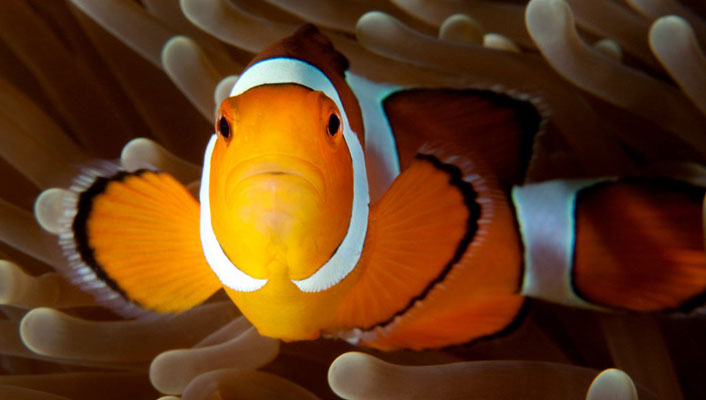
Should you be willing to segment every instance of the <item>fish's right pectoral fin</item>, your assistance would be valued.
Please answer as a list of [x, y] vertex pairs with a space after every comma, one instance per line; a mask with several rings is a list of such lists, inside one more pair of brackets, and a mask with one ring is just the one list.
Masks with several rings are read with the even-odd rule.
[[184, 186], [167, 173], [148, 170], [125, 172], [111, 164], [106, 163], [86, 169], [76, 180], [64, 204], [64, 214], [60, 230], [60, 242], [69, 263], [61, 268], [68, 279], [93, 295], [99, 303], [126, 317], [137, 316], [148, 311], [165, 312], [180, 312], [203, 302], [221, 287], [219, 281], [208, 265], [202, 251], [199, 230], [200, 205]]

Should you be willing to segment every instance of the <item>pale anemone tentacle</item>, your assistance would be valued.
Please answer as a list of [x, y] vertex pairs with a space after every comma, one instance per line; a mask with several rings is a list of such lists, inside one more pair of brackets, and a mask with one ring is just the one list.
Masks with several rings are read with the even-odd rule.
[[265, 365], [275, 358], [279, 350], [279, 340], [261, 336], [253, 326], [245, 331], [221, 343], [189, 349], [180, 349], [167, 351], [156, 356], [150, 366], [150, 380], [155, 388], [164, 393], [175, 394], [180, 394], [194, 378], [209, 371], [226, 368], [234, 368], [240, 370], [253, 370]]
[[637, 390], [630, 376], [618, 369], [611, 368], [601, 372], [592, 382], [587, 393], [586, 400], [638, 400]]
[[[201, 10], [201, 2], [190, 3], [191, 0], [182, 0], [185, 14], [200, 28], [217, 38], [235, 47], [256, 52], [279, 38], [274, 34], [279, 33], [284, 35], [295, 30], [298, 26], [280, 23], [270, 24], [266, 34], [270, 37], [270, 29], [277, 29], [275, 33], [271, 34], [271, 41], [261, 40], [260, 44], [255, 47], [255, 42], [247, 42], [243, 39], [252, 34], [252, 30], [248, 31], [254, 24], [261, 24], [260, 20], [255, 16], [247, 14], [229, 4], [221, 4], [220, 0], [209, 0]], [[421, 82], [429, 85], [442, 86], [457, 85], [464, 78], [456, 77], [450, 77], [446, 74], [431, 73], [425, 70], [413, 67], [408, 64], [398, 63], [392, 66], [389, 58], [374, 54], [361, 47], [357, 42], [334, 32], [325, 32], [336, 49], [345, 55], [351, 63], [350, 71], [359, 75], [385, 82], [404, 84], [417, 84]], [[199, 12], [190, 13], [190, 7], [198, 8]], [[247, 23], [239, 23], [244, 18]], [[256, 50], [250, 50], [254, 45]]]
[[[30, 363], [36, 362], [37, 364], [48, 363], [55, 364], [65, 371], [78, 369], [95, 368], [110, 370], [133, 371], [146, 372], [148, 367], [148, 363], [142, 362], [106, 362], [89, 359], [66, 359], [34, 353], [25, 346], [19, 333], [20, 321], [0, 320], [0, 345], [0, 359], [6, 356], [12, 357]], [[12, 369], [5, 365], [6, 368]]]
[[270, 21], [258, 16], [251, 14], [224, 0], [179, 0], [185, 16], [195, 25], [221, 40], [242, 49], [255, 53], [279, 39], [293, 33], [297, 26], [292, 24]]
[[464, 43], [482, 45], [485, 30], [480, 22], [470, 16], [463, 14], [453, 14], [444, 20], [439, 27], [439, 33], [438, 37], [443, 40], [454, 41]]
[[615, 41], [611, 39], [601, 39], [593, 44], [594, 48], [599, 51], [603, 54], [613, 58], [614, 60], [618, 61], [622, 61], [622, 50], [619, 44]]
[[496, 33], [486, 33], [483, 38], [483, 46], [487, 48], [518, 53], [522, 50], [510, 39], [506, 37]]
[[239, 336], [252, 327], [252, 325], [243, 315], [235, 318], [226, 324], [214, 331], [194, 345], [193, 349], [221, 344], [229, 340]]
[[392, 3], [414, 16], [433, 26], [439, 26], [450, 16], [456, 14], [464, 14], [470, 16], [483, 24], [484, 28], [490, 32], [496, 32], [510, 38], [521, 46], [527, 48], [534, 48], [534, 44], [527, 33], [522, 22], [523, 16], [523, 7], [519, 5], [486, 0], [461, 1], [449, 0], [440, 0], [432, 2], [421, 0], [392, 0]]
[[[77, 5], [100, 24], [158, 68], [163, 68], [162, 48], [169, 40], [179, 32], [183, 31], [196, 37], [203, 46], [203, 51], [208, 54], [208, 58], [214, 64], [211, 66], [222, 73], [243, 69], [227, 55], [224, 46], [204, 35], [200, 30], [189, 24], [187, 19], [181, 14], [181, 9], [177, 2], [151, 1], [144, 2], [148, 10], [143, 10], [138, 6], [121, 2], [107, 1], [102, 4], [96, 4], [76, 0]], [[143, 38], [146, 34], [153, 41], [145, 42]], [[139, 22], [137, 30], [134, 26], [135, 20]], [[157, 18], [148, 15], [154, 14]]]
[[320, 399], [308, 390], [297, 384], [273, 374], [259, 371], [245, 371], [237, 369], [220, 369], [203, 374], [191, 381], [182, 396], [182, 400], [207, 400], [212, 399], [216, 396], [226, 399], [246, 399], [257, 400], [280, 399], [305, 400], [315, 400]]
[[214, 90], [213, 96], [215, 105], [214, 112], [216, 112], [220, 105], [229, 95], [232, 88], [240, 75], [230, 75], [221, 79], [217, 84]]
[[167, 40], [177, 33], [167, 27], [156, 18], [149, 15], [136, 3], [114, 0], [106, 0], [98, 2], [87, 0], [71, 0], [73, 4], [99, 23], [102, 27], [121, 39], [128, 46], [158, 68], [162, 68], [161, 59], [162, 48]]
[[35, 360], [44, 362], [57, 364], [66, 370], [76, 367], [81, 368], [98, 368], [103, 369], [145, 372], [149, 366], [146, 362], [133, 362], [99, 361], [89, 358], [81, 358], [65, 359], [54, 356], [37, 354], [28, 349], [21, 339], [20, 332], [20, 321], [0, 320], [0, 358], [4, 355], [30, 360]]
[[578, 26], [599, 37], [610, 37], [622, 46], [628, 53], [639, 58], [641, 62], [655, 69], [659, 67], [655, 61], [645, 40], [649, 26], [649, 23], [639, 16], [634, 14], [617, 2], [610, 0], [593, 0], [589, 2], [581, 0], [566, 0], [567, 4], [571, 7]]
[[[231, 350], [235, 351], [239, 350], [247, 354], [250, 360], [254, 359], [250, 354], [243, 350], [241, 345], [256, 341], [261, 345], [255, 346], [254, 350], [262, 350], [264, 342], [257, 341], [254, 336], [249, 338], [253, 340], [238, 340], [233, 346], [232, 344], [223, 346], [223, 344], [242, 335], [253, 326], [241, 315], [214, 331], [189, 349], [169, 351], [160, 354], [152, 361], [149, 371], [150, 379], [155, 387], [161, 388], [161, 392], [181, 392], [184, 388], [200, 370], [208, 369], [203, 366], [215, 367], [218, 362], [218, 357], [223, 356], [218, 352]], [[229, 360], [241, 366], [246, 366], [238, 360]], [[176, 376], [182, 379], [172, 379]]]
[[[40, 18], [32, 12], [32, 8], [27, 2], [11, 2], [4, 5], [3, 11], [0, 15], [0, 39], [22, 62], [42, 87], [52, 106], [61, 116], [75, 138], [82, 144], [102, 154], [107, 154], [116, 145], [127, 140], [130, 126], [118, 116], [108, 91], [98, 83], [96, 75], [84, 61], [74, 56], [47, 25], [43, 24]], [[100, 125], [103, 129], [102, 135], [95, 135], [95, 128]], [[101, 109], [102, 113], [86, 113], [86, 109]]]
[[16, 356], [31, 356], [32, 354], [23, 344], [19, 335], [19, 322], [10, 320], [0, 320], [0, 354]]
[[257, 17], [269, 23], [276, 22], [291, 23], [289, 24], [300, 25], [305, 23], [308, 21], [303, 20], [295, 15], [280, 8], [270, 4], [266, 1], [236, 0], [228, 0], [227, 6], [235, 8], [237, 12], [244, 12], [251, 16]]
[[175, 84], [189, 100], [209, 122], [215, 120], [213, 94], [217, 84], [222, 78], [218, 72], [197, 43], [185, 36], [174, 36], [165, 43], [162, 52], [162, 62], [165, 72]]
[[0, 156], [20, 171], [38, 188], [44, 188], [54, 185], [66, 184], [70, 180], [73, 173], [68, 166], [71, 161], [50, 147], [45, 145], [36, 139], [35, 134], [26, 131], [20, 122], [13, 121], [4, 111], [0, 110]]
[[100, 399], [107, 400], [130, 399], [140, 399], [151, 398], [145, 396], [154, 391], [149, 387], [149, 383], [145, 381], [142, 373], [125, 371], [116, 372], [77, 372], [22, 375], [10, 375], [0, 376], [0, 385], [8, 385], [22, 387], [67, 397], [71, 399]]
[[615, 366], [629, 374], [637, 382], [649, 385], [659, 399], [671, 399], [678, 400], [684, 398], [669, 352], [656, 319], [649, 315], [623, 315], [601, 314], [599, 317], [600, 325], [604, 333], [604, 337]]
[[[116, 84], [107, 84], [119, 99], [122, 94], [129, 101], [122, 105], [120, 116], [128, 120], [133, 128], [129, 132], [135, 136], [152, 137], [169, 149], [182, 155], [188, 154], [195, 160], [200, 157], [204, 143], [202, 135], [181, 135], [174, 132], [199, 132], [206, 124], [204, 119], [182, 95], [167, 76], [144, 57], [130, 49], [128, 43], [130, 36], [114, 36], [109, 28], [113, 25], [130, 26], [130, 20], [122, 21], [122, 14], [110, 13], [109, 7], [92, 8], [98, 13], [95, 18], [74, 7], [70, 7], [76, 20], [90, 43], [104, 63], [101, 67], [111, 74]], [[110, 154], [100, 154], [105, 158], [113, 158], [116, 151], [129, 139], [125, 139], [116, 144]], [[160, 24], [155, 19], [151, 18], [146, 22]], [[164, 112], [165, 104], [169, 104], [169, 112]]]
[[[577, 151], [573, 157], [577, 158], [582, 166], [594, 169], [593, 174], [609, 173], [627, 168], [625, 155], [613, 137], [597, 122], [597, 118], [586, 102], [581, 99], [573, 89], [557, 79], [555, 75], [539, 60], [507, 52], [500, 52], [473, 46], [439, 40], [411, 30], [390, 16], [377, 12], [372, 12], [365, 15], [359, 20], [357, 34], [358, 41], [367, 48], [378, 53], [397, 60], [454, 73], [477, 79], [481, 82], [501, 82], [503, 87], [510, 87], [520, 92], [526, 91], [540, 95], [552, 107], [552, 120], [564, 134], [571, 147]], [[598, 157], [603, 161], [599, 166], [594, 162]], [[526, 76], [531, 76], [533, 81], [527, 82]]]
[[62, 159], [69, 163], [78, 162], [87, 158], [85, 151], [78, 146], [57, 123], [44, 110], [10, 82], [0, 79], [0, 113], [5, 114], [13, 121], [22, 125], [22, 132], [40, 144], [61, 155]]
[[[458, 13], [466, 14], [475, 18], [486, 27], [489, 32], [496, 32], [508, 38], [524, 48], [535, 49], [535, 44], [527, 33], [524, 23], [524, 6], [488, 0], [476, 0], [464, 1], [444, 0], [432, 2], [417, 0], [393, 0], [393, 3], [428, 23], [438, 26], [450, 15]], [[570, 0], [571, 5], [581, 6], [577, 11], [577, 23], [584, 29], [600, 36], [607, 36], [608, 32], [629, 51], [649, 65], [656, 66], [644, 41], [644, 37], [648, 27], [647, 22], [611, 1], [595, 0], [588, 2], [580, 0]]]
[[[66, 359], [129, 363], [148, 361], [161, 352], [168, 349], [192, 345], [212, 331], [226, 323], [237, 315], [235, 309], [228, 301], [203, 305], [177, 315], [168, 315], [150, 319], [103, 322], [80, 319], [49, 308], [36, 308], [26, 314], [21, 323], [20, 330], [23, 341], [30, 350], [42, 355]], [[108, 342], [110, 351], [105, 347]]]
[[34, 208], [34, 216], [41, 227], [45, 230], [55, 235], [59, 235], [62, 230], [62, 217], [64, 213], [64, 205], [72, 195], [70, 191], [58, 188], [51, 188], [42, 191], [35, 201]]
[[624, 107], [661, 126], [688, 143], [706, 160], [706, 143], [703, 139], [703, 132], [701, 128], [706, 120], [686, 98], [676, 88], [652, 78], [645, 74], [609, 59], [583, 43], [576, 33], [571, 10], [563, 0], [531, 0], [527, 6], [526, 21], [530, 33], [538, 45], [542, 53], [560, 74], [581, 88], [617, 106]]
[[190, 38], [199, 44], [218, 72], [222, 75], [241, 71], [248, 60], [239, 58], [236, 62], [229, 52], [226, 45], [209, 35], [202, 30], [192, 24], [185, 16], [178, 1], [146, 0], [141, 3], [143, 3], [146, 11], [174, 30]]
[[136, 138], [127, 143], [122, 149], [120, 162], [122, 167], [126, 170], [131, 172], [141, 168], [150, 167], [169, 173], [182, 183], [190, 183], [200, 178], [201, 172], [201, 167], [178, 157], [170, 152], [158, 143], [148, 138]]
[[265, 0], [270, 4], [288, 12], [308, 22], [335, 32], [354, 33], [357, 20], [366, 12], [377, 10], [389, 13], [413, 23], [420, 29], [427, 31], [431, 29], [427, 24], [421, 23], [415, 18], [410, 18], [408, 14], [386, 1], [364, 0], [358, 0], [342, 2], [335, 0], [310, 0], [305, 2], [293, 0]]
[[56, 273], [47, 273], [37, 277], [30, 276], [14, 263], [0, 259], [0, 304], [11, 305], [22, 308], [29, 308], [46, 306], [61, 308], [96, 305], [91, 296], [68, 283], [63, 277]]
[[[256, 15], [251, 14], [224, 0], [180, 0], [185, 14], [191, 22], [211, 35], [237, 48], [256, 53], [272, 43], [293, 33], [300, 25], [276, 21], [268, 21]], [[359, 45], [345, 36], [331, 32], [326, 34], [337, 49], [346, 55], [351, 62], [351, 70], [377, 71], [388, 68], [384, 59], [375, 56], [361, 49]], [[398, 72], [388, 73], [387, 76], [393, 77], [397, 76]], [[268, 29], [262, 29], [264, 25]]]
[[666, 15], [677, 15], [685, 19], [693, 27], [701, 45], [706, 47], [706, 24], [703, 19], [697, 15], [688, 8], [676, 0], [625, 0], [625, 3], [639, 13], [648, 18], [654, 20]]
[[[560, 0], [531, 0], [527, 7], [527, 27], [546, 58], [563, 76], [578, 86], [594, 94], [615, 105], [624, 107], [665, 128], [691, 145], [702, 157], [706, 158], [706, 148], [700, 127], [705, 121], [703, 116], [673, 87], [658, 81], [636, 70], [631, 69], [601, 55], [583, 43], [579, 38], [574, 27], [571, 11], [567, 4]], [[610, 75], [610, 80], [603, 79]], [[659, 103], [653, 99], [660, 99]]]
[[355, 29], [355, 25], [358, 18], [365, 13], [375, 8], [373, 5], [356, 1], [342, 2], [338, 2], [330, 0], [318, 0], [302, 2], [300, 1], [276, 0], [266, 0], [268, 3], [287, 11], [305, 20], [330, 29], [353, 33]]
[[35, 222], [34, 216], [29, 212], [14, 205], [0, 198], [0, 220], [4, 229], [0, 229], [0, 241], [5, 243], [28, 255], [49, 265], [60, 265], [64, 262], [59, 252], [57, 247]]
[[649, 42], [653, 51], [664, 67], [670, 74], [693, 103], [706, 115], [706, 77], [702, 74], [706, 69], [706, 58], [696, 39], [693, 29], [683, 18], [676, 16], [667, 16], [656, 20], [649, 31]]
[[[584, 399], [590, 382], [598, 373], [593, 369], [557, 363], [529, 361], [478, 361], [426, 366], [405, 366], [388, 363], [367, 354], [353, 352], [340, 355], [331, 365], [328, 375], [329, 384], [336, 394], [347, 399], [373, 398], [378, 399], [391, 399], [411, 396], [415, 398], [511, 398], [536, 399]], [[646, 391], [640, 391], [640, 400], [657, 399]]]

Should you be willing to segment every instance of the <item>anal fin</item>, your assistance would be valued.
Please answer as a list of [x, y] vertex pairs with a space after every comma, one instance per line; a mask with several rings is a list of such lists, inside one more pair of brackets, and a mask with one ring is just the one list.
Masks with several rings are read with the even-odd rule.
[[67, 201], [65, 219], [62, 224], [60, 239], [65, 254], [71, 263], [63, 270], [70, 280], [94, 295], [98, 301], [123, 316], [130, 317], [142, 314], [147, 310], [161, 312], [179, 312], [190, 308], [204, 301], [220, 288], [220, 283], [206, 262], [202, 252], [199, 233], [199, 204], [183, 186], [167, 173], [143, 170], [128, 173], [107, 162], [98, 167], [87, 169], [85, 175], [78, 177], [71, 189], [75, 196]]

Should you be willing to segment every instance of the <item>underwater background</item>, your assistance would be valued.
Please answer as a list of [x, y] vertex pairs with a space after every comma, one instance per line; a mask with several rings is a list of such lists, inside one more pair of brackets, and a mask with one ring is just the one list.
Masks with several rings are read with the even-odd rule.
[[706, 61], [706, 3], [696, 0], [565, 0], [507, 1], [475, 0], [308, 1], [266, 0], [7, 0], [0, 2], [0, 322], [0, 399], [302, 398], [399, 398], [584, 399], [591, 380], [602, 370], [613, 367], [626, 371], [638, 387], [642, 399], [706, 399], [706, 317], [604, 314], [531, 300], [519, 325], [501, 336], [436, 351], [382, 353], [331, 340], [285, 343], [259, 336], [223, 293], [181, 315], [125, 321], [99, 306], [56, 274], [53, 266], [64, 262], [52, 233], [62, 192], [51, 188], [68, 186], [81, 165], [94, 158], [121, 160], [123, 166], [147, 162], [172, 173], [185, 184], [197, 185], [205, 146], [212, 132], [215, 108], [253, 55], [308, 21], [317, 25], [349, 59], [353, 70], [371, 78], [410, 84], [420, 81], [429, 86], [487, 88], [538, 101], [548, 116], [546, 130], [535, 149], [538, 161], [528, 175], [531, 180], [611, 174], [676, 176], [706, 186]]

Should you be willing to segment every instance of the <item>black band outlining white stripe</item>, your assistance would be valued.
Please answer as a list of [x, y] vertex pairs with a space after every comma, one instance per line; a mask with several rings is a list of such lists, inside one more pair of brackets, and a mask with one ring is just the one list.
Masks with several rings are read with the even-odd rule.
[[596, 179], [556, 180], [514, 187], [512, 191], [512, 198], [515, 208], [525, 250], [524, 254], [525, 272], [521, 294], [571, 306], [594, 309], [601, 308], [580, 298], [572, 288], [572, 274], [575, 239], [575, 208], [577, 192], [592, 185], [612, 180], [612, 178], [600, 178]]

